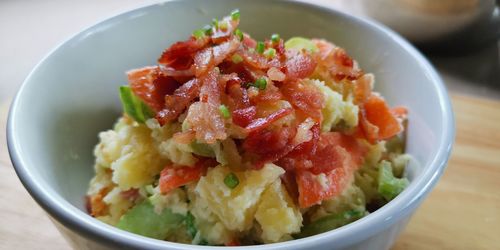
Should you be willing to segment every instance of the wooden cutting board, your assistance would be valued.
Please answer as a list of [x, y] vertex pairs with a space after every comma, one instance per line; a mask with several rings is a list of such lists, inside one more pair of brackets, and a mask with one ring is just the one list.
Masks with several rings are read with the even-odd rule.
[[[452, 99], [456, 120], [456, 141], [450, 161], [444, 175], [430, 195], [416, 213], [392, 249], [500, 249], [500, 101], [495, 101], [457, 95], [453, 95]], [[0, 106], [0, 221], [0, 249], [69, 249], [69, 246], [48, 219], [23, 188], [12, 168], [5, 144], [5, 123], [7, 115], [8, 101], [4, 101]]]

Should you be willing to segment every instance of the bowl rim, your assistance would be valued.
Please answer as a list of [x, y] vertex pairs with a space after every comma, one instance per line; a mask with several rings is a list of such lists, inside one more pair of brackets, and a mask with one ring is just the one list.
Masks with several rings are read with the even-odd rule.
[[[390, 38], [396, 44], [410, 54], [435, 86], [443, 116], [442, 128], [443, 132], [439, 138], [439, 145], [438, 150], [428, 165], [423, 168], [423, 172], [399, 195], [393, 200], [369, 215], [340, 228], [316, 235], [291, 241], [254, 246], [244, 246], [249, 249], [281, 249], [310, 246], [329, 241], [339, 240], [339, 245], [345, 245], [365, 239], [387, 228], [404, 217], [408, 216], [433, 187], [441, 176], [445, 168], [454, 143], [455, 129], [454, 116], [449, 96], [441, 79], [431, 64], [419, 51], [403, 38], [391, 30], [373, 20], [369, 20], [342, 12], [328, 6], [307, 2], [303, 0], [291, 0], [288, 4], [298, 5], [311, 10], [327, 12], [331, 15], [335, 15], [354, 23], [364, 26]], [[50, 56], [67, 43], [74, 39], [101, 25], [110, 22], [114, 19], [129, 15], [170, 2], [179, 2], [179, 0], [168, 0], [156, 3], [149, 4], [121, 12], [99, 21], [76, 33], [56, 46], [39, 61], [26, 78], [17, 93], [10, 107], [7, 125], [7, 144], [10, 157], [15, 170], [19, 178], [26, 189], [39, 205], [48, 213], [50, 217], [66, 227], [77, 232], [85, 237], [110, 246], [119, 246], [147, 249], [213, 249], [213, 246], [199, 246], [165, 241], [148, 238], [121, 230], [94, 219], [86, 213], [75, 207], [59, 195], [30, 171], [21, 154], [19, 142], [16, 138], [16, 127], [19, 100], [25, 90], [33, 75]], [[358, 239], [353, 239], [352, 235], [358, 235]], [[381, 225], [376, 228], [368, 225]]]

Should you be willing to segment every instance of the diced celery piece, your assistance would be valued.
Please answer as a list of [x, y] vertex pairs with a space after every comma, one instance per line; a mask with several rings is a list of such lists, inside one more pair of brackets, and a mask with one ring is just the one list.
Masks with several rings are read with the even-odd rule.
[[352, 222], [364, 216], [366, 212], [363, 210], [349, 210], [338, 214], [334, 214], [328, 215], [302, 227], [301, 232], [294, 237], [296, 238], [302, 238], [310, 236], [329, 231], [347, 224]]
[[397, 178], [393, 175], [392, 168], [390, 162], [386, 161], [379, 162], [378, 183], [378, 191], [385, 200], [389, 201], [396, 197], [400, 193], [407, 187], [409, 183], [408, 179], [404, 178]]
[[136, 121], [140, 123], [144, 123], [148, 119], [154, 117], [154, 112], [141, 100], [133, 93], [129, 86], [120, 86], [120, 97], [122, 104], [125, 113]]
[[184, 216], [174, 213], [168, 208], [162, 210], [161, 214], [156, 213], [153, 205], [147, 200], [146, 200], [127, 211], [120, 219], [117, 225], [118, 228], [144, 236], [164, 240], [170, 233], [179, 228], [184, 220]]
[[300, 50], [305, 49], [309, 51], [314, 53], [314, 52], [318, 51], [318, 49], [314, 43], [309, 39], [301, 37], [292, 37], [285, 42], [285, 48], [288, 49]]
[[206, 157], [209, 157], [213, 158], [215, 157], [215, 153], [212, 147], [209, 145], [205, 143], [198, 142], [197, 140], [194, 140], [190, 145], [192, 149], [194, 154]]

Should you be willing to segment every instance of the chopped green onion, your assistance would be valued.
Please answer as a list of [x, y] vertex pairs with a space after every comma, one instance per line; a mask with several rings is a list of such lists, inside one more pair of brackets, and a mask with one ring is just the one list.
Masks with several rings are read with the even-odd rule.
[[267, 81], [266, 78], [262, 77], [262, 78], [257, 79], [253, 85], [255, 87], [260, 88], [258, 89], [262, 90], [266, 89], [267, 85]]
[[269, 48], [264, 51], [264, 56], [268, 58], [269, 59], [273, 58], [275, 56], [276, 52], [277, 51], [273, 48]]
[[389, 201], [396, 197], [400, 193], [407, 187], [409, 183], [408, 179], [404, 178], [397, 178], [393, 175], [391, 163], [387, 161], [383, 161], [377, 166], [379, 167], [378, 186], [378, 192], [388, 201]]
[[195, 237], [198, 230], [197, 229], [195, 225], [195, 217], [188, 211], [186, 216], [185, 219], [186, 229], [189, 235], [193, 238]]
[[229, 173], [224, 179], [224, 182], [226, 186], [232, 189], [239, 185], [239, 180], [237, 176], [233, 173]]
[[279, 42], [280, 38], [279, 34], [272, 34], [271, 39], [272, 42], [275, 43]]
[[205, 35], [205, 30], [201, 29], [197, 29], [199, 30], [195, 30], [193, 33], [193, 35], [196, 39], [200, 39], [204, 37]]
[[124, 111], [128, 115], [136, 121], [140, 123], [144, 123], [148, 119], [154, 117], [154, 113], [146, 104], [133, 93], [129, 86], [120, 86], [120, 97]]
[[243, 33], [240, 29], [236, 29], [234, 32], [234, 34], [238, 37], [240, 41], [242, 41], [244, 37]]
[[221, 104], [219, 107], [219, 110], [222, 116], [227, 119], [228, 118], [230, 117], [230, 113], [228, 109], [225, 105]]
[[215, 19], [212, 19], [212, 24], [213, 26], [216, 30], [219, 29], [219, 22], [217, 18], [213, 18]]
[[232, 62], [236, 64], [237, 64], [243, 61], [243, 58], [238, 54], [233, 54], [233, 56], [231, 58]]
[[236, 9], [232, 11], [231, 14], [231, 19], [235, 21], [238, 20], [239, 20], [240, 16], [240, 12], [239, 9]]
[[262, 42], [261, 41], [257, 42], [257, 44], [255, 50], [256, 51], [260, 54], [262, 54], [264, 52], [265, 48], [265, 44]]
[[211, 35], [212, 33], [212, 26], [210, 25], [206, 25], [201, 29], [203, 29], [206, 35]]

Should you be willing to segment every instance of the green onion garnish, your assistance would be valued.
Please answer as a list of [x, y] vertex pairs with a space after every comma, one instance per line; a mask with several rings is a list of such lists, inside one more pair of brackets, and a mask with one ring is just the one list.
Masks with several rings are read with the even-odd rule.
[[239, 184], [239, 180], [237, 176], [233, 173], [229, 173], [224, 179], [224, 182], [226, 186], [232, 189], [234, 189]]
[[205, 30], [203, 29], [200, 29], [196, 30], [193, 32], [193, 36], [197, 39], [200, 39], [204, 37], [205, 35]]
[[265, 56], [269, 59], [274, 57], [276, 53], [276, 50], [273, 48], [269, 48], [264, 51], [264, 56]]
[[243, 33], [240, 29], [236, 29], [234, 32], [234, 34], [238, 37], [240, 41], [242, 41], [244, 37]]
[[262, 90], [266, 89], [267, 83], [267, 82], [266, 78], [262, 77], [262, 78], [257, 79], [254, 84], [253, 86], [259, 88], [261, 90]]
[[225, 105], [221, 104], [219, 107], [219, 110], [221, 114], [224, 118], [228, 118], [230, 117], [230, 113], [228, 109]]
[[210, 25], [206, 25], [201, 29], [203, 29], [206, 35], [211, 35], [212, 33], [212, 26]]
[[239, 9], [236, 9], [232, 11], [231, 14], [231, 19], [235, 21], [238, 20], [239, 20], [240, 16], [240, 12]]
[[233, 56], [231, 58], [232, 62], [236, 64], [237, 64], [243, 61], [243, 58], [238, 54], [233, 54]]
[[272, 34], [271, 39], [272, 42], [275, 43], [279, 42], [280, 38], [279, 34]]
[[265, 48], [265, 44], [262, 42], [261, 41], [257, 42], [257, 44], [255, 50], [260, 54], [262, 54], [264, 52]]
[[219, 29], [219, 22], [217, 18], [213, 18], [215, 19], [212, 19], [212, 24], [215, 28], [216, 30]]
[[139, 123], [143, 123], [150, 118], [154, 117], [154, 113], [140, 98], [135, 95], [129, 86], [120, 86], [120, 97], [124, 111], [129, 116]]

